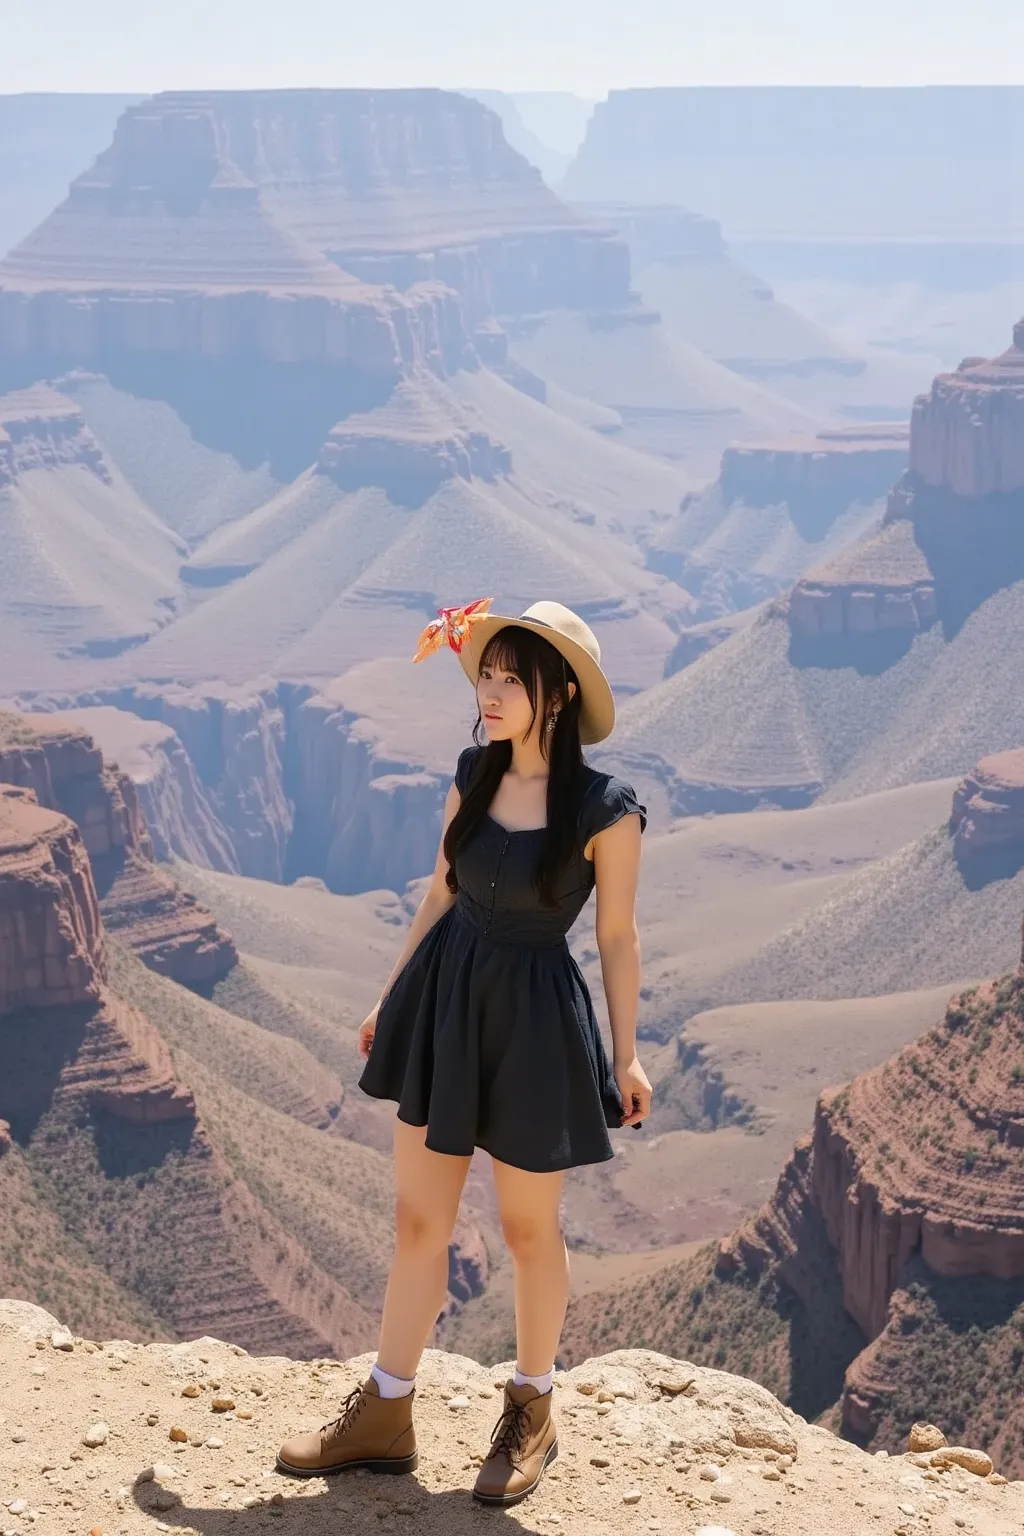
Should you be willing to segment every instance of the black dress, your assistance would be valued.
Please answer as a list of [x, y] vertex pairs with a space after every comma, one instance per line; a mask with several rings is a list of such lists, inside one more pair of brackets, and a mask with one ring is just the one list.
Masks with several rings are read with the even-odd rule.
[[[595, 886], [594, 864], [582, 855], [588, 839], [626, 814], [638, 811], [643, 831], [648, 815], [627, 782], [587, 766], [575, 857], [560, 879], [558, 909], [541, 907], [530, 879], [544, 828], [509, 832], [490, 816], [456, 859], [457, 899], [420, 941], [380, 1005], [373, 1045], [358, 1084], [369, 1096], [398, 1101], [398, 1119], [427, 1128], [426, 1147], [440, 1153], [469, 1156], [478, 1145], [499, 1160], [528, 1171], [547, 1172], [606, 1160], [614, 1156], [607, 1128], [619, 1126], [624, 1107], [599, 1030], [587, 986], [565, 939]], [[464, 795], [475, 757], [484, 748], [471, 745], [460, 754], [454, 781]]]

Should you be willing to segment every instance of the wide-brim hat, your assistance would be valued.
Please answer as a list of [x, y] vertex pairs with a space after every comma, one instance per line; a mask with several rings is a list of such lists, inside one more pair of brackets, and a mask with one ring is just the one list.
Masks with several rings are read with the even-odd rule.
[[574, 671], [579, 682], [580, 698], [579, 733], [582, 744], [593, 744], [610, 736], [615, 722], [615, 704], [611, 687], [600, 665], [600, 646], [592, 630], [575, 612], [557, 601], [541, 599], [516, 617], [487, 614], [476, 618], [458, 653], [463, 670], [475, 687], [478, 680], [480, 659], [490, 638], [501, 629], [508, 626], [525, 628], [540, 635], [562, 654]]

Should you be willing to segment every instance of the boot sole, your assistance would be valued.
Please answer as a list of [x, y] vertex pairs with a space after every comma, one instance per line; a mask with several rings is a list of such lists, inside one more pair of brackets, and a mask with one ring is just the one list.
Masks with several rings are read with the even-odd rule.
[[479, 1502], [493, 1506], [507, 1506], [520, 1502], [531, 1494], [538, 1486], [547, 1468], [558, 1455], [558, 1444], [557, 1439], [549, 1449], [545, 1456], [537, 1475], [532, 1484], [516, 1493], [491, 1495], [477, 1492], [474, 1488], [473, 1497]]
[[403, 1474], [416, 1470], [419, 1460], [417, 1451], [404, 1458], [355, 1459], [338, 1464], [322, 1467], [303, 1468], [291, 1465], [277, 1457], [276, 1464], [277, 1470], [288, 1475], [300, 1477], [319, 1477], [330, 1476], [361, 1469], [380, 1473]]

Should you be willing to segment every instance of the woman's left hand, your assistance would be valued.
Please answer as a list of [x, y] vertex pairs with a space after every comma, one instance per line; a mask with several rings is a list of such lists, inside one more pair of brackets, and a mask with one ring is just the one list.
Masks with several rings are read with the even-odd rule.
[[624, 1126], [638, 1126], [649, 1115], [652, 1092], [652, 1087], [636, 1055], [627, 1062], [613, 1064], [614, 1075], [626, 1111], [620, 1123]]

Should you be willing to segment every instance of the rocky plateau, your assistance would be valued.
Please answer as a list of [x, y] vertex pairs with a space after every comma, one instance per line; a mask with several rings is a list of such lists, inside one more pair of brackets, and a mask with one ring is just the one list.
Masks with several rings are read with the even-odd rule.
[[[346, 1393], [365, 1377], [373, 1357], [295, 1359], [252, 1352], [212, 1337], [142, 1346], [126, 1339], [96, 1341], [73, 1333], [40, 1307], [0, 1301], [0, 1365], [7, 1385], [0, 1448], [0, 1523], [19, 1532], [37, 1523], [139, 1533], [160, 1526], [185, 1532], [211, 1531], [243, 1519], [306, 1530], [388, 1531], [467, 1532], [480, 1524], [469, 1491], [489, 1439], [511, 1364], [486, 1367], [466, 1357], [427, 1350], [418, 1375], [416, 1415], [420, 1465], [409, 1477], [383, 1480], [369, 1475], [295, 1482], [274, 1471], [274, 1453], [285, 1436], [335, 1416]], [[970, 1448], [875, 1457], [807, 1422], [750, 1381], [644, 1350], [620, 1350], [556, 1373], [554, 1390], [561, 1454], [519, 1517], [542, 1526], [599, 1536], [639, 1520], [646, 1529], [685, 1529], [699, 1536], [856, 1536], [868, 1530], [1012, 1536], [1024, 1515], [1024, 1486], [988, 1473]]]

